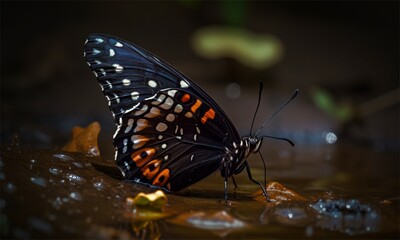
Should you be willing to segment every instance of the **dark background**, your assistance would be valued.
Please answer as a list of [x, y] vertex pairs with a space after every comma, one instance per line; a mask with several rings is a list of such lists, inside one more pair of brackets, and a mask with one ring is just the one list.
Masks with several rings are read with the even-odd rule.
[[[326, 90], [338, 104], [347, 103], [351, 106], [358, 106], [399, 88], [399, 5], [398, 1], [366, 2], [260, 2], [233, 2], [229, 1], [211, 2], [192, 1], [144, 2], [7, 2], [1, 1], [1, 142], [9, 145], [16, 133], [22, 145], [32, 148], [49, 148], [60, 147], [68, 140], [71, 128], [78, 125], [85, 126], [96, 120], [102, 124], [101, 147], [107, 156], [112, 157], [111, 137], [114, 127], [106, 102], [94, 77], [83, 58], [83, 44], [88, 34], [95, 32], [118, 36], [145, 48], [164, 59], [189, 76], [211, 94], [233, 120], [241, 133], [248, 133], [257, 98], [258, 82], [263, 80], [265, 85], [257, 126], [291, 95], [294, 89], [299, 88], [301, 92], [300, 96], [272, 122], [264, 132], [292, 138], [297, 144], [310, 145], [324, 145], [323, 133], [334, 131], [338, 137], [338, 143], [371, 147], [384, 151], [399, 151], [399, 96], [383, 107], [370, 115], [344, 121], [336, 118], [317, 106], [313, 100], [313, 91], [317, 88]], [[284, 47], [284, 55], [279, 62], [268, 68], [259, 70], [244, 66], [232, 59], [209, 60], [196, 55], [189, 42], [195, 30], [208, 25], [238, 26], [256, 33], [269, 33], [279, 38]], [[224, 88], [230, 82], [240, 83], [242, 94], [238, 99], [231, 99], [226, 96]]]

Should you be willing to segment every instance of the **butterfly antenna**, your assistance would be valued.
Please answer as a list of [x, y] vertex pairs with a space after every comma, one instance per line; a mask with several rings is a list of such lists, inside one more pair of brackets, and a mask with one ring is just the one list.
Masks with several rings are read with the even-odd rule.
[[256, 109], [253, 117], [251, 126], [250, 131], [250, 136], [252, 135], [252, 131], [254, 124], [256, 116], [257, 115], [260, 104], [262, 91], [263, 89], [263, 82], [259, 82], [259, 89], [258, 100]]
[[261, 126], [257, 131], [255, 134], [256, 137], [257, 135], [265, 126], [270, 120], [274, 118], [274, 116], [278, 113], [295, 98], [298, 94], [299, 90], [297, 88], [294, 93], [288, 101], [284, 104], [269, 117]]
[[296, 145], [289, 139], [285, 138], [277, 137], [266, 135], [264, 136], [259, 136], [262, 138], [269, 138], [278, 140], [282, 140], [287, 142], [292, 146], [294, 147]]

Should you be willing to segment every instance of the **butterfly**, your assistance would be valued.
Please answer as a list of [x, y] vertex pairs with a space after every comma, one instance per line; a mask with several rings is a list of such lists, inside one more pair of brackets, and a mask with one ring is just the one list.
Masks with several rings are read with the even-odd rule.
[[88, 64], [95, 75], [106, 98], [117, 127], [113, 140], [116, 164], [126, 179], [139, 183], [173, 192], [183, 189], [190, 185], [199, 181], [219, 169], [224, 180], [224, 196], [226, 201], [228, 196], [227, 186], [228, 178], [233, 177], [246, 169], [249, 179], [260, 186], [264, 194], [268, 198], [265, 188], [260, 182], [253, 179], [247, 159], [250, 154], [259, 152], [263, 138], [256, 135], [241, 137], [231, 120], [217, 103], [201, 88], [194, 82], [170, 65], [155, 55], [138, 46], [113, 36], [101, 34], [90, 34], [84, 45], [84, 56]]

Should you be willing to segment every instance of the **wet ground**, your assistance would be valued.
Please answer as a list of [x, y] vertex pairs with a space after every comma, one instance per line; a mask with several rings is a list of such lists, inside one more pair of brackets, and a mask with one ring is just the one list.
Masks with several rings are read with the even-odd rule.
[[[14, 146], [4, 146], [1, 151], [0, 171], [1, 187], [1, 220], [2, 238], [118, 238], [126, 239], [137, 238], [256, 238], [264, 239], [283, 238], [353, 238], [357, 239], [376, 238], [399, 238], [399, 206], [398, 157], [397, 153], [384, 153], [364, 148], [350, 148], [329, 145], [313, 148], [299, 146], [293, 151], [286, 148], [269, 150], [264, 157], [272, 160], [268, 162], [268, 181], [276, 181], [301, 195], [301, 199], [277, 203], [266, 203], [257, 186], [248, 180], [246, 174], [240, 174], [236, 180], [240, 188], [236, 189], [230, 184], [228, 205], [223, 200], [223, 180], [217, 172], [208, 178], [177, 194], [167, 194], [168, 200], [163, 214], [159, 217], [139, 220], [125, 198], [135, 196], [140, 192], [153, 192], [148, 187], [122, 181], [112, 161], [59, 150], [29, 150]], [[260, 162], [256, 157], [250, 160], [255, 178], [262, 180], [263, 174]]]

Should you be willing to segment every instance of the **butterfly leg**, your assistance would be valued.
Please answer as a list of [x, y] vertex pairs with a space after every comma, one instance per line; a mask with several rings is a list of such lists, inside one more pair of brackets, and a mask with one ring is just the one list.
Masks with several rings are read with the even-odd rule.
[[264, 186], [258, 181], [254, 180], [251, 174], [250, 167], [247, 161], [246, 160], [245, 165], [246, 169], [249, 179], [253, 182], [259, 185], [263, 193], [266, 198], [267, 201], [271, 201], [270, 200], [269, 196]]
[[234, 184], [235, 188], [238, 188], [238, 186], [235, 180], [234, 176], [231, 177]]
[[224, 198], [226, 204], [228, 200], [228, 178], [229, 177], [225, 176], [224, 187]]

